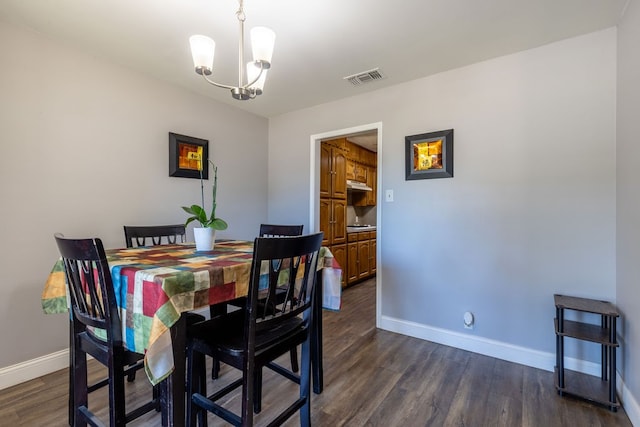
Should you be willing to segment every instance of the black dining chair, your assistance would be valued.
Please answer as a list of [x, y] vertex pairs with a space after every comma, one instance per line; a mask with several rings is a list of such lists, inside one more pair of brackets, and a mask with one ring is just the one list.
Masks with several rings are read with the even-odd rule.
[[[283, 237], [298, 236], [302, 235], [304, 225], [292, 225], [270, 224], [260, 224], [259, 237]], [[290, 353], [291, 369], [294, 372], [298, 372], [299, 368], [297, 353], [297, 349], [293, 348]], [[215, 359], [212, 370], [212, 378], [216, 380], [219, 370], [219, 362]], [[242, 298], [229, 303], [229, 305], [240, 307], [243, 305], [244, 301]], [[211, 312], [211, 317], [221, 314], [218, 307], [212, 306], [210, 310]], [[276, 297], [280, 300], [284, 297], [284, 293], [279, 290], [276, 290]], [[259, 413], [260, 409], [260, 399], [256, 399], [257, 404], [256, 409]]]
[[[253, 426], [255, 389], [260, 379], [259, 371], [266, 366], [288, 379], [299, 384], [299, 397], [274, 419], [269, 425], [279, 425], [300, 410], [301, 425], [310, 426], [311, 340], [310, 332], [313, 322], [313, 301], [317, 284], [317, 263], [323, 237], [323, 232], [306, 236], [265, 238], [259, 237], [255, 239], [248, 294], [243, 308], [188, 327], [187, 342], [188, 353], [187, 390], [189, 403], [187, 407], [187, 426], [194, 426], [198, 420], [201, 426], [207, 426], [207, 413], [211, 412], [235, 426]], [[240, 378], [210, 395], [206, 393], [205, 355], [211, 356], [241, 371]], [[278, 366], [272, 361], [302, 344], [300, 374], [297, 375]], [[238, 388], [242, 387], [242, 409], [240, 414], [233, 412], [220, 403], [219, 399]], [[275, 294], [278, 288], [284, 288], [288, 296], [279, 304]]]
[[[103, 425], [101, 421], [88, 406], [88, 393], [104, 386], [109, 387], [109, 426], [122, 426], [148, 412], [161, 409], [158, 388], [154, 388], [153, 399], [131, 411], [127, 412], [125, 402], [125, 376], [142, 368], [144, 355], [129, 351], [124, 346], [121, 320], [107, 260], [103, 245], [100, 239], [67, 239], [56, 233], [55, 238], [64, 266], [71, 308], [71, 343], [70, 372], [70, 403], [73, 407], [70, 413], [70, 423], [74, 425]], [[87, 380], [87, 354], [108, 368], [108, 378], [90, 386]]]
[[124, 230], [126, 245], [129, 248], [136, 246], [155, 246], [163, 244], [169, 244], [184, 243], [186, 239], [186, 227], [181, 223], [176, 225], [133, 226], [124, 226]]

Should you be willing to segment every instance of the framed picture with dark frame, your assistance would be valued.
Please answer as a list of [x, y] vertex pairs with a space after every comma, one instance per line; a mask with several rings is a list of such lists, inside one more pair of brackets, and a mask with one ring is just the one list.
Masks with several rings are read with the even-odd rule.
[[453, 129], [446, 130], [415, 135], [405, 137], [405, 144], [406, 180], [410, 180], [453, 177], [453, 137], [454, 133]]
[[169, 176], [176, 177], [183, 177], [200, 179], [202, 174], [202, 179], [208, 179], [208, 167], [204, 166], [208, 164], [208, 140], [187, 136], [169, 132]]

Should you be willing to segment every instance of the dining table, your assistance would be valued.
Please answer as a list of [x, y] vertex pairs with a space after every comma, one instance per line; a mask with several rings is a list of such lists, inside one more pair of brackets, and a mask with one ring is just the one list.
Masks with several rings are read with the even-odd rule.
[[[106, 253], [121, 319], [124, 344], [128, 350], [144, 354], [145, 371], [150, 382], [162, 388], [162, 426], [184, 426], [185, 415], [186, 329], [186, 312], [219, 305], [247, 296], [254, 242], [241, 240], [218, 240], [212, 251], [197, 251], [194, 244], [173, 244], [133, 248], [107, 249]], [[314, 304], [314, 322], [311, 333], [311, 358], [313, 390], [318, 394], [323, 390], [322, 343], [322, 309], [336, 310], [340, 309], [340, 281], [342, 270], [327, 247], [322, 247], [319, 254], [316, 292]], [[42, 295], [42, 307], [46, 314], [69, 312], [63, 263], [58, 259], [47, 279]]]

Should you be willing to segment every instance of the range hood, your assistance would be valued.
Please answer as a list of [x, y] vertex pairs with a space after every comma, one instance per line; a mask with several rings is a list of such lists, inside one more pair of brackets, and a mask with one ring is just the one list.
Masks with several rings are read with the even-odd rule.
[[361, 182], [351, 180], [347, 180], [347, 188], [348, 190], [359, 191], [372, 191], [372, 188]]

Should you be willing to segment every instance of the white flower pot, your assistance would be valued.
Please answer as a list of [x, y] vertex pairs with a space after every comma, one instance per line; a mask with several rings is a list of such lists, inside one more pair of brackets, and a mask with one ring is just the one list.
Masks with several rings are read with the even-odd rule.
[[207, 227], [195, 227], [194, 230], [194, 238], [196, 245], [196, 251], [209, 251], [213, 250], [215, 241], [215, 229]]

